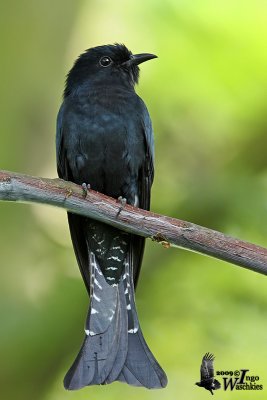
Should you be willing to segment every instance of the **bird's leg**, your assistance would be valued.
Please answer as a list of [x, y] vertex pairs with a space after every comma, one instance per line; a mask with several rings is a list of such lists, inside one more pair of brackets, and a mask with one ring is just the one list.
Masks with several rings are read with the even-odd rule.
[[88, 193], [88, 192], [91, 188], [90, 184], [82, 183], [83, 195], [85, 199], [86, 197]]
[[121, 205], [120, 206], [117, 214], [116, 216], [117, 218], [125, 206], [127, 202], [127, 199], [122, 197], [123, 196], [119, 196], [118, 198], [118, 202], [119, 201]]

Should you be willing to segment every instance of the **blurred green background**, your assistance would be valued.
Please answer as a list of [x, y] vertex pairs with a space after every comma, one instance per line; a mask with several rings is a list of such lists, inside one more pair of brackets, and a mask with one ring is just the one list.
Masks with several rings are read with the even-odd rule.
[[[0, 83], [1, 121], [0, 168], [48, 177], [56, 177], [54, 140], [56, 115], [60, 104], [66, 74], [76, 57], [87, 47], [122, 41], [135, 53], [148, 52], [157, 54], [159, 58], [141, 66], [141, 79], [137, 90], [148, 106], [154, 124], [156, 152], [156, 175], [153, 190], [152, 209], [156, 212], [191, 221], [267, 247], [267, 105], [267, 4], [265, 0], [246, 1], [180, 0], [114, 1], [95, 0], [55, 1], [26, 0], [13, 2], [2, 1], [0, 14], [1, 68]], [[267, 383], [267, 282], [263, 276], [213, 259], [175, 249], [167, 250], [156, 244], [148, 242], [137, 297], [140, 320], [147, 341], [169, 378], [168, 388], [158, 391], [150, 391], [116, 383], [103, 387], [89, 387], [77, 392], [65, 392], [61, 380], [77, 353], [83, 337], [83, 327], [88, 301], [71, 246], [65, 213], [50, 207], [2, 203], [0, 207], [0, 327], [0, 399], [75, 400], [92, 398], [96, 400], [125, 398], [129, 399], [206, 399], [211, 394], [193, 385], [199, 378], [199, 365], [204, 352], [211, 351], [216, 355], [215, 368], [221, 370], [250, 369], [251, 374], [259, 376], [265, 390], [255, 393], [256, 399], [266, 399]], [[220, 392], [216, 393], [217, 398], [234, 399], [251, 399], [251, 392]]]

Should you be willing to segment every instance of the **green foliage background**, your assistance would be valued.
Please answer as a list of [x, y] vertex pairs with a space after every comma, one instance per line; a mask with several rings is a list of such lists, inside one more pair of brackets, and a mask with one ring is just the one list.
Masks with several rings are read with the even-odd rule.
[[[160, 58], [143, 65], [138, 92], [148, 105], [154, 125], [156, 148], [156, 171], [152, 207], [154, 211], [194, 222], [267, 247], [267, 163], [266, 156], [267, 134], [267, 23], [267, 4], [265, 0], [243, 1], [183, 0], [124, 0], [58, 1], [24, 0], [13, 2], [2, 1], [0, 16], [1, 67], [0, 83], [1, 121], [0, 168], [36, 175], [56, 177], [54, 139], [56, 114], [60, 105], [65, 76], [78, 54], [88, 47], [106, 43], [123, 42], [134, 52], [152, 52]], [[88, 299], [72, 251], [64, 212], [48, 207], [0, 203], [0, 355], [0, 390], [2, 399], [75, 400], [92, 398], [96, 400], [125, 398], [129, 399], [206, 399], [209, 393], [193, 385], [199, 377], [199, 364], [204, 353], [210, 351], [216, 354], [216, 370], [250, 369], [252, 375], [259, 375], [265, 390], [256, 392], [216, 392], [217, 398], [236, 399], [266, 398], [267, 382], [267, 345], [266, 332], [267, 302], [265, 278], [255, 273], [198, 255], [174, 249], [167, 250], [153, 243], [148, 243], [137, 296], [140, 319], [147, 342], [170, 378], [166, 390], [152, 391], [130, 387], [117, 383], [103, 387], [90, 387], [77, 392], [65, 392], [61, 382], [81, 343]]]

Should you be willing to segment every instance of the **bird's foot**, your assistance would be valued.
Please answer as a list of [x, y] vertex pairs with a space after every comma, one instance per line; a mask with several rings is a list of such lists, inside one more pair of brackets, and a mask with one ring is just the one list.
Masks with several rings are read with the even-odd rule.
[[119, 196], [118, 199], [119, 203], [120, 201], [120, 206], [118, 211], [116, 217], [118, 217], [125, 206], [127, 202], [127, 199], [122, 197], [123, 196]]
[[83, 195], [84, 198], [86, 198], [86, 197], [88, 193], [88, 192], [91, 188], [90, 184], [82, 183]]

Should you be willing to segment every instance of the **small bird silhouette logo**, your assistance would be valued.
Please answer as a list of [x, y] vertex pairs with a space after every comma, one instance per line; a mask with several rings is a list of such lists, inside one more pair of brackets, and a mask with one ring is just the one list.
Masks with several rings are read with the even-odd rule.
[[201, 374], [200, 382], [196, 382], [196, 386], [202, 387], [211, 392], [212, 396], [213, 394], [213, 390], [215, 390], [220, 389], [221, 385], [218, 380], [214, 379], [214, 371], [213, 362], [215, 358], [213, 354], [209, 353], [206, 353], [203, 358], [202, 361], [200, 369], [200, 376]]

